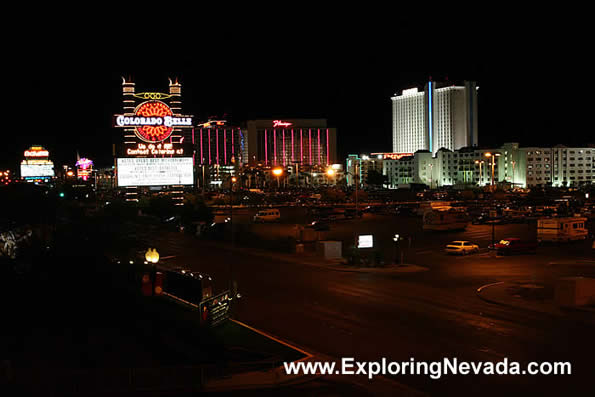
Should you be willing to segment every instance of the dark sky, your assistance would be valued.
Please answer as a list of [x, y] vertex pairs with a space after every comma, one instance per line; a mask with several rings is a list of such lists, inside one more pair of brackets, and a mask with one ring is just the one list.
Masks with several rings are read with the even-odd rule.
[[121, 110], [121, 76], [131, 76], [137, 84], [137, 91], [166, 91], [169, 76], [182, 82], [183, 111], [200, 119], [225, 114], [235, 123], [254, 118], [328, 118], [330, 126], [337, 128], [339, 159], [350, 153], [391, 151], [391, 95], [417, 85], [421, 90], [428, 79], [461, 83], [466, 79], [477, 81], [479, 86], [479, 139], [481, 145], [494, 145], [515, 140], [523, 145], [582, 144], [595, 141], [591, 127], [582, 121], [589, 103], [582, 94], [590, 91], [591, 64], [584, 50], [578, 50], [587, 36], [550, 33], [544, 35], [530, 29], [507, 35], [475, 35], [471, 41], [465, 36], [436, 37], [433, 41], [416, 41], [399, 31], [375, 34], [339, 27], [309, 34], [282, 34], [289, 29], [265, 30], [252, 35], [248, 25], [224, 33], [205, 28], [179, 42], [163, 35], [163, 40], [147, 41], [141, 28], [122, 36], [122, 30], [91, 36], [83, 29], [80, 37], [74, 29], [39, 35], [32, 39], [20, 38], [8, 46], [9, 71], [4, 73], [5, 97], [10, 99], [10, 121], [4, 125], [7, 141], [0, 154], [1, 166], [16, 169], [24, 150], [34, 143], [48, 147], [56, 164], [75, 163], [76, 151], [102, 165], [111, 165], [111, 145], [118, 133], [111, 125], [111, 115]]

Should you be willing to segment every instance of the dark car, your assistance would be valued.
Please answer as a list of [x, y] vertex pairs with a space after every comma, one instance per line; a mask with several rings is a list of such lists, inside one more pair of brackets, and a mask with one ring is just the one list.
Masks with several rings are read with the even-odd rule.
[[326, 231], [330, 230], [330, 225], [326, 222], [318, 220], [314, 221], [308, 226], [308, 227], [312, 228], [317, 231]]
[[362, 211], [357, 211], [357, 213], [355, 209], [345, 209], [344, 214], [345, 219], [352, 219], [356, 217], [356, 216], [361, 218], [363, 214], [362, 215]]
[[495, 244], [495, 248], [498, 254], [503, 255], [517, 254], [528, 253], [536, 253], [537, 245], [538, 245], [537, 241], [523, 240], [519, 238], [506, 238]]

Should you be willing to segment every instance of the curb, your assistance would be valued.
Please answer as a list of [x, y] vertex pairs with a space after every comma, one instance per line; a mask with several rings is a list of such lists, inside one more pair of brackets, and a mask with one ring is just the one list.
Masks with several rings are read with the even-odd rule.
[[[491, 299], [482, 295], [482, 291], [494, 286], [503, 284], [506, 282], [501, 281], [484, 285], [476, 289], [476, 294], [478, 298], [488, 303], [494, 304], [519, 310], [529, 311], [535, 313], [559, 317], [566, 317], [574, 313], [595, 313], [595, 309], [578, 307], [557, 307], [553, 310], [544, 309], [542, 310], [522, 305], [516, 305], [498, 300]], [[579, 321], [590, 324], [595, 325], [595, 321], [589, 321], [589, 319], [579, 319]]]

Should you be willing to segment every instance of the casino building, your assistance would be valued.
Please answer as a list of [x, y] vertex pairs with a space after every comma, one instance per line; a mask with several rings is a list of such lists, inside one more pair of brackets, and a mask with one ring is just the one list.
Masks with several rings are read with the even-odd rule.
[[260, 165], [273, 167], [277, 166], [286, 167], [297, 165], [303, 170], [321, 168], [337, 163], [336, 134], [336, 128], [328, 127], [326, 119], [290, 119], [284, 120], [262, 119], [247, 121], [245, 127], [244, 155], [243, 162], [253, 166]]
[[192, 134], [192, 139], [195, 155], [195, 164], [197, 169], [198, 185], [202, 187], [222, 185], [226, 179], [236, 174], [239, 167], [243, 166], [247, 156], [245, 152], [246, 135], [244, 130], [239, 126], [230, 126], [226, 120], [219, 120], [209, 119], [208, 121], [197, 124], [194, 128]]
[[391, 98], [392, 104], [393, 132], [393, 152], [400, 153], [414, 153], [419, 150], [428, 150], [435, 155], [439, 149], [457, 150], [461, 148], [478, 146], [478, 112], [477, 92], [478, 88], [475, 82], [466, 81], [463, 86], [448, 85], [445, 83], [429, 81], [425, 86], [424, 91], [419, 92], [417, 88], [403, 90], [401, 95], [396, 95]]

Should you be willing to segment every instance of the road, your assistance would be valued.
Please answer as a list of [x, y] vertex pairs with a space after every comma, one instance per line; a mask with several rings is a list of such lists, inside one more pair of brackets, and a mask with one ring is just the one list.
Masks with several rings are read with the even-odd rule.
[[[499, 361], [503, 359], [525, 363], [532, 361], [567, 361], [572, 363], [573, 376], [447, 376], [437, 380], [422, 375], [395, 376], [394, 380], [432, 395], [499, 395], [512, 392], [534, 395], [587, 394], [595, 389], [592, 379], [595, 329], [572, 318], [562, 319], [549, 315], [486, 303], [478, 298], [475, 291], [480, 286], [497, 281], [554, 278], [563, 275], [580, 275], [595, 276], [595, 265], [585, 244], [573, 244], [563, 251], [555, 247], [540, 247], [538, 254], [499, 258], [485, 254], [456, 257], [445, 256], [440, 250], [445, 242], [458, 239], [471, 240], [484, 246], [491, 241], [491, 226], [472, 225], [465, 232], [428, 234], [416, 228], [417, 219], [367, 215], [361, 220], [344, 222], [333, 227], [329, 239], [352, 234], [354, 229], [374, 232], [380, 243], [397, 232], [412, 233], [414, 240], [406, 261], [429, 267], [429, 272], [386, 275], [340, 272], [253, 255], [248, 250], [240, 253], [214, 247], [190, 236], [177, 233], [151, 233], [153, 246], [157, 246], [162, 256], [174, 256], [166, 262], [210, 274], [216, 279], [216, 288], [226, 288], [231, 269], [244, 297], [236, 313], [239, 320], [289, 341], [307, 350], [336, 358], [353, 357], [358, 361], [387, 359], [394, 361], [440, 361], [445, 358], [473, 361]], [[499, 226], [501, 236], [532, 233], [528, 225]]]

